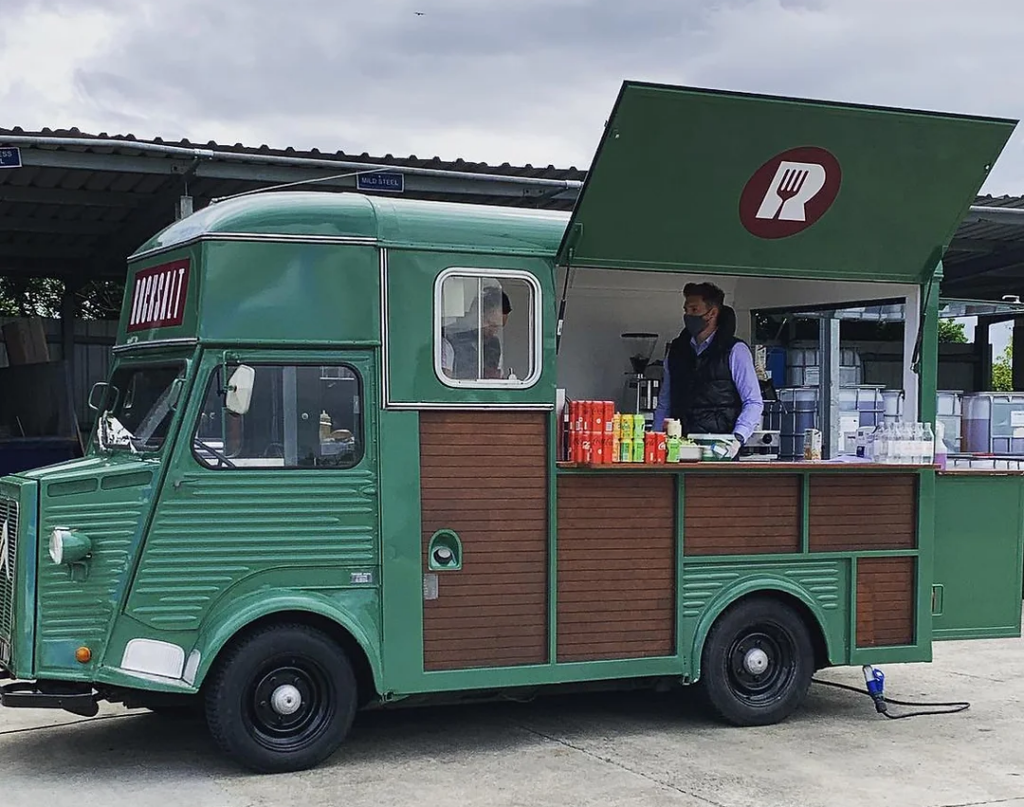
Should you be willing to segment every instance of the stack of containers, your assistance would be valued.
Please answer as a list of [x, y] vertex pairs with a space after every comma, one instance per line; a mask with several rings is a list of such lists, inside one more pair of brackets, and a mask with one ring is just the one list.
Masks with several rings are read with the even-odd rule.
[[966, 452], [1002, 455], [1024, 455], [1024, 393], [1015, 392], [1009, 393], [982, 392], [963, 395], [963, 418], [966, 429], [962, 437]]

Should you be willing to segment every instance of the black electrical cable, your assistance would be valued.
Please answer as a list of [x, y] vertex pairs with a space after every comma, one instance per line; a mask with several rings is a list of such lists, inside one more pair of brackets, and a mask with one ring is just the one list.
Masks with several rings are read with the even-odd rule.
[[[890, 704], [902, 706], [931, 708], [940, 707], [951, 707], [928, 711], [919, 711], [900, 714], [891, 714], [885, 709], [883, 704], [876, 701], [876, 709], [886, 717], [893, 720], [919, 716], [954, 714], [967, 710], [970, 706], [970, 702], [949, 702], [917, 703], [898, 700], [883, 696], [879, 699], [886, 704]], [[846, 690], [874, 699], [871, 693], [853, 686], [812, 678], [812, 682], [825, 686]]]

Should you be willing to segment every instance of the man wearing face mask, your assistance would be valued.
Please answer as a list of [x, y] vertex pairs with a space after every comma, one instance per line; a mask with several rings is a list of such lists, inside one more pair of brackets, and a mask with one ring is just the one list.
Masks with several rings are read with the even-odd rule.
[[662, 430], [664, 418], [680, 419], [684, 434], [723, 434], [734, 436], [725, 450], [728, 458], [735, 458], [742, 446], [761, 425], [763, 401], [750, 347], [735, 335], [735, 313], [731, 307], [724, 306], [724, 292], [712, 283], [692, 283], [685, 286], [684, 330], [670, 344], [654, 420], [656, 427]]

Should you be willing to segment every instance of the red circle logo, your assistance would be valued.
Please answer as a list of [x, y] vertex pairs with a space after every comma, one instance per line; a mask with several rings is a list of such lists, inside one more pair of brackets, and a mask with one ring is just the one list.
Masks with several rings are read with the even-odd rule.
[[811, 145], [788, 150], [771, 158], [756, 171], [744, 187], [739, 204], [739, 216], [744, 227], [755, 236], [767, 239], [784, 238], [798, 233], [813, 225], [826, 213], [837, 197], [841, 182], [841, 170], [837, 159], [827, 150]]

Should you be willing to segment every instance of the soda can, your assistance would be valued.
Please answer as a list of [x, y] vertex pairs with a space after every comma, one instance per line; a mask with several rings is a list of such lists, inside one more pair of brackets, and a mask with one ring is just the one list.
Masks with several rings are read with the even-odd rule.
[[595, 434], [603, 434], [605, 430], [604, 407], [604, 402], [598, 401], [591, 402], [592, 408], [592, 422], [591, 431]]
[[643, 415], [639, 414], [635, 414], [633, 423], [634, 433], [634, 438], [645, 439], [644, 437], [646, 429], [646, 422]]
[[615, 429], [615, 409], [614, 402], [610, 401], [603, 401], [605, 430], [608, 434], [612, 433]]
[[680, 460], [680, 446], [681, 448], [680, 438], [672, 436], [673, 437], [667, 437], [667, 454], [666, 459], [667, 463], [678, 463]]
[[623, 413], [620, 417], [620, 437], [623, 439], [632, 439], [634, 435], [634, 427], [633, 423], [634, 419], [634, 415], [627, 413]]
[[646, 432], [644, 442], [644, 452], [645, 458], [644, 460], [646, 464], [655, 464], [657, 461], [657, 437], [655, 432]]
[[600, 465], [604, 463], [604, 452], [605, 444], [603, 431], [599, 431], [595, 430], [590, 433], [590, 442], [592, 449], [592, 455], [591, 460], [592, 464]]
[[620, 462], [625, 463], [632, 463], [634, 450], [632, 438], [627, 437], [620, 438]]
[[635, 463], [644, 463], [645, 457], [645, 439], [642, 437], [632, 439], [632, 446], [633, 454], [632, 461]]
[[615, 411], [611, 423], [611, 433], [617, 437], [621, 437], [622, 424], [621, 421], [621, 414]]
[[610, 454], [612, 463], [617, 463], [621, 462], [621, 439], [619, 433], [614, 430], [610, 437], [610, 442], [611, 450]]
[[667, 461], [667, 434], [663, 432], [655, 432], [656, 442], [656, 464], [665, 464]]

